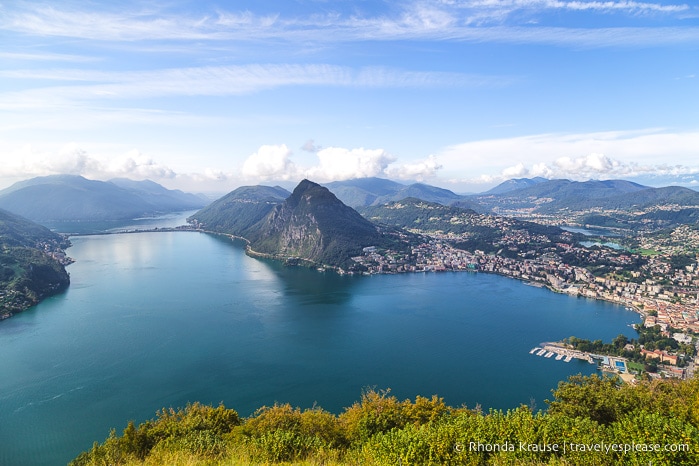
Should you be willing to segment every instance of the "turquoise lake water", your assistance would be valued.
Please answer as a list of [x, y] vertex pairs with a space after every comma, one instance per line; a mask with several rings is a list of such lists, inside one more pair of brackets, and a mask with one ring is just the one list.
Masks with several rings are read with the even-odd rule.
[[559, 381], [574, 373], [592, 373], [595, 367], [575, 360], [567, 363], [528, 354], [537, 344], [574, 335], [584, 338], [610, 340], [620, 333], [636, 336], [630, 325], [641, 320], [638, 315], [612, 304], [561, 295], [500, 276], [468, 273], [414, 274], [348, 277], [279, 265], [245, 256], [243, 247], [227, 238], [191, 232], [162, 232], [76, 237], [67, 253], [77, 261], [68, 267], [72, 283], [68, 290], [19, 315], [0, 322], [0, 465], [62, 465], [108, 435], [110, 428], [123, 429], [129, 420], [144, 421], [162, 407], [178, 407], [194, 400], [217, 405], [220, 401], [247, 417], [258, 407], [279, 401], [306, 408], [315, 404], [336, 413], [358, 400], [364, 387], [389, 388], [401, 399], [438, 394], [449, 404], [508, 409], [523, 403], [542, 408]]

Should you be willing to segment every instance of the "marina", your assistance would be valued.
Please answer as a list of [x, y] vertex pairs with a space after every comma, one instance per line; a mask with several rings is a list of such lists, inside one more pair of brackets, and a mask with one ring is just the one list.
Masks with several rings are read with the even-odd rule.
[[542, 356], [546, 358], [552, 358], [555, 354], [555, 360], [568, 363], [574, 358], [582, 360], [590, 363], [594, 363], [594, 360], [592, 356], [586, 353], [570, 349], [562, 345], [563, 344], [549, 342], [533, 348], [528, 352], [537, 356]]

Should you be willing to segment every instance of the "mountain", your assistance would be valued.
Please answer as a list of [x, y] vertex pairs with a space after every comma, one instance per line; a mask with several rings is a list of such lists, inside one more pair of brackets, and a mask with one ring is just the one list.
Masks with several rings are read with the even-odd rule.
[[292, 193], [280, 187], [254, 186], [243, 186], [220, 198], [188, 218], [188, 222], [196, 224], [206, 230], [230, 234], [244, 237], [249, 228], [261, 220], [276, 206], [282, 203]]
[[0, 191], [0, 207], [37, 222], [69, 221], [122, 220], [181, 210], [190, 210], [204, 206], [206, 202], [198, 197], [177, 191], [168, 190], [150, 181], [138, 182], [127, 180], [116, 180], [112, 182], [89, 180], [79, 176], [67, 175], [44, 176], [16, 183], [7, 189]]
[[65, 289], [69, 283], [69, 277], [63, 264], [67, 263], [63, 249], [69, 245], [68, 241], [44, 227], [0, 208], [0, 320], [38, 303], [41, 299]]
[[326, 188], [307, 180], [303, 180], [283, 203], [276, 206], [259, 222], [246, 231], [252, 251], [280, 258], [296, 257], [314, 263], [351, 268], [353, 263], [350, 258], [362, 254], [363, 247], [387, 245], [390, 241], [378, 228], [350, 207], [344, 204]]
[[[421, 183], [415, 183], [408, 185], [401, 184], [393, 181], [377, 178], [363, 178], [351, 180], [332, 182], [325, 186], [343, 202], [353, 208], [364, 206], [385, 204], [410, 197], [416, 198], [445, 205], [449, 205], [459, 202], [464, 202], [471, 206], [466, 196], [461, 196], [449, 190]], [[477, 208], [477, 204], [472, 205]]]
[[576, 182], [564, 179], [558, 180], [549, 180], [497, 194], [483, 194], [470, 196], [471, 200], [492, 211], [527, 209], [532, 209], [537, 212], [554, 212], [565, 209], [588, 209], [592, 207], [605, 207], [606, 200], [626, 195], [649, 188], [638, 184], [621, 180]]
[[536, 177], [531, 179], [528, 178], [512, 179], [505, 181], [491, 189], [482, 194], [501, 194], [535, 185], [547, 181], [545, 178], [540, 177]]
[[564, 217], [570, 222], [589, 225], [629, 229], [640, 229], [651, 230], [670, 227], [685, 223], [696, 224], [699, 219], [699, 193], [690, 189], [674, 186], [654, 188], [623, 180], [615, 180], [578, 182], [567, 180], [549, 180], [499, 194], [482, 194], [468, 197], [472, 202], [476, 202], [489, 211], [511, 215], [522, 218]]
[[210, 202], [206, 199], [194, 194], [184, 192], [180, 190], [170, 190], [157, 183], [150, 180], [137, 181], [124, 178], [116, 178], [108, 181], [117, 186], [127, 190], [137, 195], [147, 202], [162, 209], [166, 209], [171, 211], [199, 209]]
[[361, 206], [372, 205], [379, 197], [386, 196], [393, 194], [404, 188], [405, 185], [389, 180], [372, 177], [332, 182], [325, 185], [337, 198], [347, 205], [354, 208]]

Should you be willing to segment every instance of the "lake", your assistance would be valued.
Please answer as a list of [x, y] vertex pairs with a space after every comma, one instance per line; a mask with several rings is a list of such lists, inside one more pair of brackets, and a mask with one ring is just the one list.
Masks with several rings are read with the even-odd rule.
[[60, 465], [107, 436], [111, 427], [121, 431], [129, 420], [142, 421], [153, 417], [161, 407], [179, 407], [193, 401], [214, 404], [221, 402], [246, 417], [260, 406], [284, 401], [306, 409], [316, 404], [337, 414], [360, 398], [363, 387], [389, 388], [400, 399], [439, 394], [449, 404], [508, 409], [524, 403], [542, 409], [559, 381], [574, 373], [594, 373], [594, 367], [576, 360], [567, 363], [528, 354], [538, 343], [572, 336], [609, 340], [621, 333], [633, 338], [632, 324], [641, 321], [638, 315], [613, 304], [560, 295], [507, 278], [479, 273], [429, 273], [351, 277], [286, 266], [245, 256], [243, 245], [224, 237], [192, 232], [161, 232], [74, 237], [68, 254], [77, 261], [68, 267], [72, 283], [67, 291], [0, 323], [0, 465]]

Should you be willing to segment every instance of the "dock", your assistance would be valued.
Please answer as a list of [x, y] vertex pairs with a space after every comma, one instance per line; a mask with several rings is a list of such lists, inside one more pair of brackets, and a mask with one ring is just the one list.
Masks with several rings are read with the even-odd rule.
[[574, 350], [557, 343], [543, 343], [542, 346], [538, 346], [531, 349], [529, 353], [538, 356], [543, 356], [546, 358], [550, 358], [554, 356], [556, 361], [571, 362], [573, 358], [578, 359], [591, 363], [594, 362], [589, 354]]

